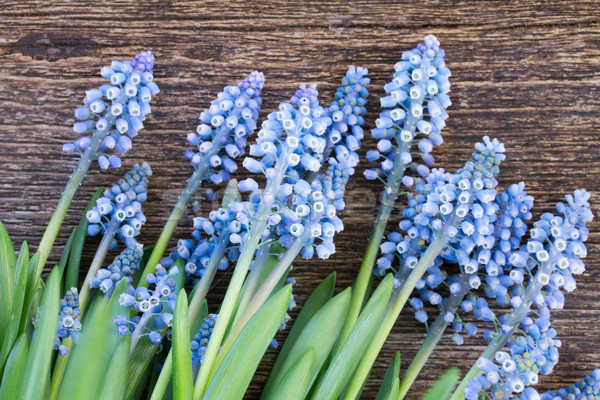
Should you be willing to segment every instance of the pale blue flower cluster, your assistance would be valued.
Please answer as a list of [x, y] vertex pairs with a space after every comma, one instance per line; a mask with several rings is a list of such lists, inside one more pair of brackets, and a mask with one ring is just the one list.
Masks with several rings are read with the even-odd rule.
[[[514, 351], [515, 346], [524, 347], [525, 342], [537, 341], [536, 348], [542, 352], [533, 352], [531, 344], [526, 350], [528, 360], [523, 360], [522, 367], [534, 372], [549, 373], [558, 359], [558, 348], [561, 342], [554, 339], [555, 331], [550, 328], [550, 309], [561, 309], [564, 305], [564, 296], [561, 290], [572, 291], [576, 286], [574, 276], [583, 272], [585, 268], [581, 260], [587, 253], [584, 243], [589, 235], [586, 226], [594, 217], [589, 208], [589, 193], [583, 190], [576, 190], [574, 194], [565, 196], [566, 203], [558, 203], [556, 208], [560, 216], [545, 212], [530, 231], [530, 237], [526, 245], [514, 249], [508, 260], [512, 267], [509, 273], [488, 284], [492, 289], [502, 286], [507, 294], [499, 297], [507, 299], [503, 302], [512, 306], [512, 311], [497, 318], [492, 313], [491, 317], [497, 328], [493, 330], [485, 330], [484, 337], [489, 340], [503, 342], [509, 340], [509, 347], [514, 354], [521, 354]], [[465, 394], [468, 399], [476, 399], [479, 391], [490, 388], [505, 393], [509, 388], [516, 393], [523, 393], [520, 398], [524, 400], [538, 399], [539, 395], [534, 389], [525, 387], [535, 383], [521, 379], [516, 387], [504, 386], [497, 388], [498, 383], [483, 375], [468, 382]], [[521, 325], [528, 336], [516, 339], [511, 336]], [[537, 306], [536, 319], [529, 317], [533, 305]]]
[[[138, 242], [134, 239], [140, 232], [141, 228], [147, 219], [142, 211], [142, 204], [147, 198], [148, 177], [152, 175], [151, 167], [145, 162], [133, 166], [118, 183], [105, 191], [103, 196], [97, 200], [96, 204], [86, 215], [89, 223], [88, 228], [88, 234], [92, 237], [102, 232], [104, 235], [109, 229], [116, 233], [116, 237], [128, 246], [133, 246]], [[110, 246], [111, 251], [117, 247], [117, 240], [113, 239]]]
[[211, 180], [215, 185], [228, 181], [231, 173], [235, 172], [238, 167], [234, 160], [244, 153], [247, 141], [247, 135], [251, 134], [256, 128], [261, 101], [260, 95], [264, 85], [264, 75], [259, 72], [252, 72], [246, 79], [235, 86], [227, 86], [211, 104], [209, 108], [201, 113], [200, 117], [201, 123], [197, 128], [196, 133], [188, 133], [188, 141], [190, 145], [197, 147], [197, 151], [191, 150], [186, 151], [186, 156], [191, 162], [194, 167], [203, 169], [203, 178]]
[[[154, 63], [154, 56], [149, 52], [144, 52], [137, 55], [133, 61], [114, 61], [108, 66], [101, 69], [101, 76], [109, 80], [111, 84], [104, 84], [100, 88], [87, 91], [84, 101], [85, 106], [78, 108], [75, 113], [77, 121], [72, 128], [77, 133], [83, 135], [91, 133], [102, 135], [99, 149], [100, 153], [96, 155], [100, 168], [105, 170], [110, 166], [116, 168], [122, 164], [120, 158], [114, 154], [110, 155], [103, 153], [110, 150], [115, 150], [117, 154], [122, 154], [128, 151], [132, 146], [132, 140], [143, 127], [145, 116], [151, 112], [150, 101], [152, 97], [159, 92], [158, 86], [153, 82], [152, 70]], [[68, 152], [77, 151], [84, 151], [90, 144], [92, 140], [87, 136], [83, 136], [71, 143], [63, 144], [63, 150]]]
[[68, 352], [68, 348], [61, 342], [70, 337], [74, 343], [78, 343], [81, 332], [82, 324], [78, 319], [80, 315], [79, 302], [79, 297], [77, 288], [71, 288], [59, 302], [60, 311], [57, 326], [57, 335], [55, 339], [54, 348], [58, 350], [61, 356], [65, 356]]
[[[450, 89], [449, 77], [451, 73], [444, 61], [444, 50], [439, 48], [439, 42], [434, 36], [430, 35], [425, 38], [424, 42], [411, 51], [404, 52], [402, 60], [393, 67], [395, 71], [393, 80], [384, 86], [387, 96], [381, 98], [381, 106], [385, 109], [376, 121], [376, 128], [372, 130], [373, 137], [378, 140], [377, 149], [367, 152], [367, 158], [370, 162], [381, 160], [381, 167], [365, 170], [366, 179], [384, 178], [399, 167], [410, 167], [422, 176], [428, 174], [429, 169], [426, 165], [432, 165], [434, 160], [431, 154], [433, 147], [443, 142], [441, 131], [448, 116], [445, 109], [452, 104], [447, 94]], [[420, 157], [424, 165], [419, 165], [414, 161], [410, 150], [413, 145], [417, 145]], [[403, 183], [407, 186], [411, 186], [413, 178], [405, 177]]]
[[202, 361], [209, 341], [217, 319], [219, 314], [209, 314], [205, 319], [201, 326], [199, 330], [194, 336], [191, 342], [192, 362], [193, 367], [197, 368]]
[[368, 70], [364, 68], [351, 66], [342, 80], [341, 85], [336, 91], [335, 95], [335, 99], [325, 111], [333, 123], [328, 126], [327, 133], [327, 144], [323, 154], [325, 160], [333, 152], [340, 162], [350, 158], [354, 162], [358, 162], [358, 156], [356, 152], [360, 147], [361, 141], [364, 137], [363, 125], [368, 93], [367, 87], [371, 80], [367, 76]]
[[139, 243], [134, 243], [123, 250], [105, 270], [105, 268], [99, 269], [95, 277], [90, 278], [90, 288], [98, 288], [109, 297], [111, 295], [115, 287], [122, 278], [126, 278], [128, 285], [131, 286], [133, 281], [133, 276], [138, 269], [143, 256], [143, 245]]
[[[158, 331], [171, 326], [173, 317], [172, 313], [174, 309], [177, 295], [175, 292], [176, 282], [173, 276], [179, 272], [176, 266], [167, 271], [162, 265], [158, 264], [154, 274], [150, 273], [146, 275], [145, 280], [147, 284], [154, 285], [154, 289], [149, 289], [143, 286], [138, 287], [137, 289], [129, 288], [129, 293], [122, 293], [119, 299], [120, 304], [142, 314], [142, 317], [135, 317], [129, 322], [126, 317], [120, 316], [116, 317], [115, 321], [120, 335], [124, 335], [133, 328], [132, 339], [139, 340], [140, 337], [148, 335], [151, 343], [156, 345], [160, 344], [162, 337]], [[145, 333], [147, 324], [152, 320], [152, 325], [148, 333]]]
[[578, 382], [573, 385], [555, 392], [553, 391], [549, 391], [541, 395], [541, 400], [600, 400], [600, 369], [596, 369], [582, 381]]
[[249, 202], [241, 202], [241, 196], [237, 188], [237, 180], [232, 179], [226, 188], [221, 207], [210, 212], [208, 217], [194, 217], [194, 230], [191, 235], [193, 239], [179, 239], [177, 249], [161, 260], [162, 266], [169, 267], [179, 258], [185, 259], [185, 273], [193, 278], [201, 278], [211, 263], [215, 263], [219, 269], [224, 270], [238, 259], [240, 243], [247, 233], [249, 223], [246, 209], [251, 206]]

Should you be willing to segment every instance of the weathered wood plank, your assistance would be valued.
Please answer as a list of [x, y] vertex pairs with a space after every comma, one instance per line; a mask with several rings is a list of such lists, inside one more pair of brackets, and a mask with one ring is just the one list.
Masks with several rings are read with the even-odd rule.
[[[62, 143], [72, 139], [73, 109], [79, 106], [85, 90], [99, 85], [98, 69], [112, 59], [126, 59], [142, 49], [150, 49], [157, 55], [156, 80], [162, 89], [143, 133], [135, 139], [134, 149], [124, 157], [124, 166], [146, 159], [154, 169], [145, 210], [149, 219], [139, 240], [150, 244], [158, 235], [174, 201], [192, 170], [183, 156], [186, 147], [185, 134], [195, 128], [197, 115], [223, 86], [236, 81], [255, 68], [264, 71], [267, 79], [262, 116], [292, 94], [298, 82], [317, 82], [323, 99], [328, 102], [348, 64], [369, 67], [372, 80], [367, 126], [373, 126], [382, 89], [402, 51], [411, 48], [429, 32], [441, 38], [453, 76], [452, 106], [443, 146], [435, 150], [437, 165], [454, 170], [470, 155], [473, 144], [483, 135], [495, 136], [505, 142], [509, 154], [500, 179], [503, 186], [523, 179], [536, 199], [535, 216], [549, 210], [566, 193], [582, 186], [592, 192], [596, 217], [600, 208], [600, 122], [599, 118], [600, 48], [600, 5], [596, 0], [527, 2], [341, 1], [262, 2], [120, 1], [105, 2], [35, 1], [3, 2], [0, 10], [0, 217], [17, 243], [25, 239], [37, 245], [76, 159], [59, 151]], [[568, 295], [565, 309], [554, 313], [554, 324], [563, 342], [560, 361], [553, 375], [542, 378], [540, 388], [555, 388], [583, 377], [591, 368], [600, 367], [600, 311], [597, 306], [600, 281], [600, 226], [596, 220], [590, 227], [587, 267], [576, 292]], [[343, 213], [347, 229], [336, 238], [339, 251], [327, 262], [297, 261], [295, 297], [300, 305], [322, 277], [337, 269], [340, 288], [353, 282], [376, 210], [374, 204], [381, 187], [362, 178], [365, 161], [349, 185], [347, 199], [350, 209]], [[405, 361], [413, 356], [425, 333], [407, 311], [401, 317], [376, 364], [363, 398], [372, 398], [395, 349], [401, 350]], [[483, 340], [469, 338], [461, 348], [444, 342], [431, 358], [410, 399], [415, 399], [455, 360], [465, 370], [483, 348]], [[51, 258], [54, 263], [71, 228], [76, 225], [87, 199], [99, 184], [112, 184], [126, 168], [87, 177], [67, 217]], [[275, 355], [269, 352], [247, 396], [256, 399]], [[209, 298], [213, 306], [223, 296], [229, 274], [221, 275]], [[191, 212], [176, 231], [176, 237], [185, 237], [190, 232]], [[97, 241], [91, 240], [84, 253], [84, 262], [90, 262]], [[375, 145], [373, 140], [365, 140], [362, 153]], [[212, 207], [202, 204], [203, 213]]]

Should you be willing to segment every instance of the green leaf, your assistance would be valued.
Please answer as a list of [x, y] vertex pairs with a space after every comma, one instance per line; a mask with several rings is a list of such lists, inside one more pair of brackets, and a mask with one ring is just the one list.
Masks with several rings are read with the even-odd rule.
[[128, 370], [129, 362], [130, 335], [124, 335], [118, 345], [114, 352], [107, 369], [102, 390], [100, 397], [100, 400], [123, 400], [125, 395], [126, 387], [126, 375]]
[[320, 400], [337, 399], [344, 389], [365, 352], [369, 342], [378, 328], [385, 313], [392, 289], [392, 274], [388, 274], [379, 285], [364, 308], [343, 344], [336, 349], [334, 356], [329, 367], [318, 383], [312, 400]]
[[280, 370], [276, 375], [272, 373], [263, 392], [270, 394], [270, 389], [271, 385], [277, 386], [283, 377], [292, 366], [308, 351], [312, 348], [314, 351], [314, 358], [310, 373], [310, 385], [317, 378], [318, 374], [329, 357], [337, 341], [345, 322], [349, 307], [351, 298], [351, 288], [348, 288], [339, 294], [322, 306], [310, 320], [296, 340], [294, 345], [290, 352], [286, 355]]
[[41, 286], [41, 279], [35, 275], [35, 270], [40, 258], [40, 253], [38, 250], [33, 256], [29, 262], [28, 270], [27, 274], [26, 287], [23, 305], [23, 310], [19, 327], [19, 332], [24, 332], [28, 324], [31, 320], [30, 316], [32, 312], [35, 316], [36, 309], [34, 299], [38, 290], [38, 287]]
[[442, 376], [436, 383], [427, 393], [421, 400], [445, 400], [449, 398], [453, 391], [455, 387], [459, 377], [459, 369], [454, 367], [446, 371]]
[[224, 357], [209, 385], [202, 399], [207, 400], [221, 399], [234, 400], [242, 399], [245, 393], [254, 373], [270, 343], [277, 331], [288, 307], [292, 288], [290, 284], [274, 293], [251, 319], [238, 336], [229, 350]]
[[7, 360], [6, 365], [0, 386], [0, 399], [17, 399], [20, 382], [25, 373], [25, 369], [28, 353], [28, 347], [27, 334], [23, 333], [18, 338]]
[[[331, 299], [334, 291], [336, 278], [336, 273], [333, 272], [319, 284], [306, 301], [295, 321], [281, 349], [278, 357], [271, 371], [271, 376], [276, 376], [279, 372], [283, 364], [298, 338], [308, 323], [323, 305]], [[264, 391], [268, 390], [270, 378]]]
[[15, 251], [8, 233], [0, 221], [0, 293], [2, 294], [0, 297], [0, 331], [5, 332], [9, 325], [11, 320], [12, 305], [14, 288], [13, 287], [17, 257], [16, 256]]
[[[66, 266], [70, 253], [73, 243], [75, 237], [77, 233], [77, 228], [74, 228], [69, 237], [64, 247], [62, 252], [61, 257], [57, 266], [59, 269], [61, 276], [62, 280], [64, 270]], [[62, 287], [61, 293], [65, 293], [70, 288]]]
[[60, 274], [58, 269], [54, 268], [49, 276], [46, 287], [43, 292], [37, 320], [27, 359], [25, 373], [21, 381], [19, 392], [19, 399], [42, 399], [44, 396], [44, 390], [40, 390], [46, 387], [50, 374], [50, 367], [54, 350], [54, 343], [58, 321], [59, 309]]
[[[388, 369], [387, 370], [379, 391], [375, 400], [384, 400], [390, 398], [390, 393], [392, 393], [392, 387], [394, 386], [395, 380], [399, 377], [401, 362], [401, 358], [400, 353], [401, 352], [397, 351]], [[398, 388], [396, 391], [399, 390], [399, 385]]]
[[173, 325], [173, 398], [176, 400], [190, 400], [193, 396], [193, 382], [190, 340], [190, 332], [188, 316], [188, 308], [187, 293], [182, 288], [177, 297], [174, 314]]
[[282, 399], [289, 400], [303, 400], [310, 386], [311, 379], [314, 362], [315, 349], [310, 348], [286, 371], [281, 380], [276, 383], [266, 396], [264, 391], [263, 394], [265, 400], [278, 400]]
[[0, 353], [0, 374], [2, 373], [6, 359], [19, 333], [19, 327], [23, 310], [23, 305], [29, 260], [29, 253], [27, 243], [25, 240], [21, 247], [16, 265], [13, 283], [14, 293], [12, 303], [9, 326], [5, 327], [5, 334], [2, 343], [2, 349]]
[[[399, 376], [398, 378], [397, 376], [393, 378], [385, 396], [380, 399], [384, 400], [396, 400], [398, 396], [400, 383]], [[438, 399], [441, 400], [443, 399]]]
[[127, 292], [127, 282], [124, 277], [116, 287], [110, 299], [99, 296], [90, 309], [90, 313], [84, 321], [80, 341], [72, 347], [69, 356], [64, 374], [61, 380], [57, 398], [61, 400], [84, 399], [94, 399], [101, 393], [107, 370], [115, 350], [122, 341], [122, 337], [118, 335], [114, 320], [117, 315], [129, 316], [129, 309], [120, 305], [119, 300], [120, 295]]
[[65, 291], [73, 287], [79, 287], [78, 283], [79, 281], [79, 272], [82, 252], [87, 233], [88, 227], [87, 212], [95, 206], [97, 199], [104, 193], [104, 188], [100, 187], [93, 195], [88, 203], [78, 226], [76, 229], [76, 233], [69, 254], [68, 263], [66, 269], [66, 273], [64, 277], [64, 285]]

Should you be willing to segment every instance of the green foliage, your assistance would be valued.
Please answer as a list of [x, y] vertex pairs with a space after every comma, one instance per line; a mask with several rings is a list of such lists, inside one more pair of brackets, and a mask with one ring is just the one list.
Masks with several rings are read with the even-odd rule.
[[436, 383], [427, 393], [421, 400], [445, 400], [449, 398], [453, 391], [455, 387], [459, 377], [459, 372], [458, 368], [451, 368], [445, 372], [442, 376]]
[[22, 376], [19, 391], [19, 395], [14, 398], [29, 400], [41, 400], [44, 396], [44, 390], [40, 390], [46, 387], [49, 380], [51, 363], [54, 350], [54, 343], [58, 319], [59, 309], [60, 274], [58, 269], [54, 268], [49, 276], [46, 287], [43, 292], [43, 294], [33, 337], [31, 343], [24, 372]]
[[183, 288], [178, 295], [175, 308], [173, 323], [173, 396], [174, 400], [188, 400], [192, 398], [193, 394], [193, 382], [191, 352], [190, 343], [190, 332], [188, 316], [188, 307], [187, 294]]
[[8, 233], [0, 221], [0, 293], [3, 293], [0, 297], [0, 327], [3, 331], [9, 326], [11, 319], [13, 295], [14, 291], [14, 282], [16, 263], [17, 260], [14, 248]]
[[108, 366], [102, 387], [102, 391], [100, 396], [100, 400], [123, 400], [125, 395], [126, 387], [126, 376], [129, 365], [129, 359], [130, 335], [124, 335], [123, 339], [120, 341], [115, 350]]
[[272, 339], [275, 335], [288, 307], [292, 288], [290, 284], [274, 293], [251, 319], [238, 336], [218, 367], [203, 396], [203, 400], [222, 399], [233, 400], [242, 399], [255, 371], [259, 364]]
[[395, 399], [397, 394], [399, 390], [399, 376], [401, 364], [401, 359], [400, 352], [396, 352], [382, 382], [380, 389], [375, 400]]
[[291, 400], [303, 400], [310, 386], [315, 354], [314, 349], [309, 348], [283, 375], [273, 386], [266, 395], [263, 391], [263, 398], [266, 400], [278, 400], [282, 399]]
[[312, 400], [326, 400], [340, 397], [345, 387], [363, 356], [369, 342], [378, 328], [383, 317], [391, 294], [393, 277], [389, 273], [380, 284], [373, 294], [358, 318], [345, 341], [336, 350], [330, 365], [318, 383]]
[[25, 370], [28, 354], [28, 345], [27, 334], [24, 333], [20, 335], [8, 357], [0, 386], [0, 399], [16, 399], [17, 397], [21, 379], [25, 374]]

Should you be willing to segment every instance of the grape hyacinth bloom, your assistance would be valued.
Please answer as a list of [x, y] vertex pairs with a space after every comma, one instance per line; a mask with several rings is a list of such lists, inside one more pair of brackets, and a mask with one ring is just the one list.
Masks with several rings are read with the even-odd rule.
[[106, 269], [99, 269], [95, 277], [90, 280], [90, 288], [99, 288], [106, 296], [110, 296], [121, 279], [125, 278], [130, 288], [133, 283], [133, 276], [138, 269], [143, 255], [143, 244], [135, 243], [122, 251]]
[[[413, 50], [404, 52], [401, 60], [394, 67], [394, 79], [384, 86], [387, 96], [381, 98], [382, 111], [372, 132], [372, 136], [378, 141], [376, 150], [367, 151], [367, 160], [371, 162], [380, 161], [380, 167], [367, 169], [364, 174], [367, 179], [385, 181], [385, 187], [376, 219], [353, 291], [350, 309], [342, 334], [342, 338], [346, 337], [359, 314], [377, 256], [377, 250], [382, 241], [386, 226], [402, 186], [411, 187], [414, 182], [414, 177], [404, 175], [407, 169], [414, 171], [417, 176], [425, 177], [430, 173], [429, 166], [435, 162], [431, 153], [434, 146], [440, 145], [443, 141], [441, 131], [448, 116], [445, 110], [451, 103], [448, 93], [450, 89], [450, 72], [444, 60], [445, 52], [440, 47], [439, 41], [431, 34]], [[415, 158], [420, 155], [421, 163]]]
[[153, 174], [149, 165], [145, 162], [141, 164], [136, 164], [117, 183], [105, 191], [103, 196], [97, 200], [96, 204], [86, 215], [88, 222], [88, 233], [91, 237], [101, 233], [110, 240], [109, 250], [113, 250], [117, 247], [118, 239], [128, 246], [136, 244], [135, 236], [137, 236], [146, 220], [141, 203], [146, 201], [147, 197], [148, 178]]
[[[523, 182], [510, 186], [505, 192], [495, 198], [497, 217], [493, 215], [489, 217], [493, 223], [491, 229], [488, 224], [475, 223], [472, 215], [464, 219], [484, 233], [474, 231], [469, 235], [462, 232], [454, 237], [435, 263], [416, 286], [422, 298], [414, 298], [409, 302], [415, 310], [415, 318], [421, 322], [427, 322], [427, 314], [424, 308], [424, 302], [435, 303], [440, 308], [440, 312], [434, 323], [429, 327], [427, 337], [405, 373], [400, 384], [399, 398], [403, 398], [406, 394], [449, 325], [456, 331], [450, 336], [453, 342], [460, 345], [464, 342], [463, 334], [472, 335], [478, 332], [477, 326], [471, 322], [464, 324], [458, 312], [475, 312], [480, 318], [487, 319], [491, 312], [481, 306], [487, 307], [487, 303], [479, 301], [476, 290], [487, 285], [486, 290], [493, 297], [506, 296], [507, 289], [499, 283], [505, 280], [503, 270], [513, 250], [519, 247], [521, 239], [528, 229], [523, 221], [531, 219], [531, 209], [533, 205], [533, 197], [526, 194]], [[460, 264], [460, 274], [449, 276], [439, 267], [443, 262]], [[450, 295], [445, 299], [434, 290], [439, 286], [449, 287]], [[467, 249], [459, 244], [466, 240], [471, 240]], [[399, 235], [390, 235], [394, 238]]]
[[217, 319], [219, 314], [209, 314], [205, 319], [201, 326], [199, 330], [194, 336], [191, 342], [192, 360], [192, 365], [196, 373], [199, 366], [202, 361], [211, 335]]
[[[209, 180], [214, 184], [220, 184], [229, 180], [231, 174], [237, 170], [238, 166], [235, 160], [244, 154], [248, 136], [256, 129], [258, 116], [262, 100], [260, 96], [264, 85], [264, 74], [255, 71], [250, 74], [241, 82], [236, 85], [228, 86], [218, 95], [209, 108], [200, 114], [200, 122], [195, 132], [188, 134], [188, 143], [193, 146], [195, 150], [187, 150], [186, 155], [194, 168], [194, 172], [188, 181], [172, 211], [159, 237], [144, 269], [144, 274], [151, 273], [158, 262], [162, 259], [175, 228], [186, 210], [188, 204], [204, 180]], [[139, 283], [144, 286], [144, 281]]]
[[75, 113], [77, 121], [73, 127], [76, 133], [83, 135], [90, 133], [92, 137], [84, 136], [63, 146], [64, 151], [78, 151], [82, 153], [79, 163], [69, 181], [43, 236], [38, 250], [40, 254], [35, 270], [35, 276], [39, 278], [67, 211], [76, 192], [93, 161], [97, 160], [101, 169], [120, 166], [121, 162], [118, 156], [114, 154], [109, 156], [104, 152], [113, 149], [121, 155], [132, 147], [132, 139], [143, 127], [142, 121], [150, 112], [150, 100], [159, 90], [153, 79], [154, 56], [149, 52], [142, 52], [132, 61], [115, 61], [109, 66], [102, 68], [101, 75], [111, 83], [103, 85], [98, 89], [92, 89], [87, 92], [84, 101], [84, 106], [77, 109]]
[[[395, 281], [395, 292], [392, 297], [392, 301], [379, 329], [370, 344], [356, 371], [346, 395], [348, 399], [357, 396], [370, 371], [371, 367], [414, 288], [415, 288], [429, 268], [435, 265], [435, 261], [452, 239], [460, 233], [470, 232], [471, 228], [466, 229], [464, 223], [472, 217], [481, 222], [475, 224], [483, 226], [488, 222], [487, 208], [490, 216], [496, 211], [495, 202], [497, 181], [496, 177], [499, 172], [499, 165], [505, 158], [503, 145], [496, 139], [485, 136], [482, 143], [477, 143], [471, 160], [455, 173], [446, 176], [448, 182], [432, 187], [433, 191], [426, 197], [423, 205], [415, 209], [414, 221], [418, 226], [414, 226], [409, 212], [409, 219], [400, 222], [403, 228], [412, 230], [413, 234], [407, 233], [408, 237], [414, 240], [399, 249], [402, 257], [406, 252], [403, 262], [411, 271], [404, 282]], [[421, 246], [419, 234], [429, 235], [429, 245], [424, 248], [419, 248], [415, 255], [411, 255], [410, 243]]]
[[[119, 301], [122, 306], [128, 307], [143, 315], [138, 319], [129, 321], [125, 318], [120, 316], [115, 319], [119, 335], [123, 335], [130, 331], [129, 325], [134, 327], [131, 337], [131, 343], [130, 352], [132, 352], [142, 336], [148, 336], [151, 343], [158, 346], [162, 340], [162, 336], [159, 331], [166, 327], [171, 327], [173, 317], [172, 313], [174, 309], [177, 295], [175, 291], [176, 286], [176, 282], [173, 276], [179, 273], [178, 268], [174, 267], [168, 271], [159, 264], [156, 266], [156, 274], [146, 274], [145, 280], [148, 285], [154, 285], [154, 289], [149, 289], [143, 286], [141, 286], [136, 289], [130, 288], [129, 293], [121, 294]], [[152, 326], [148, 329], [148, 325], [152, 320]]]
[[77, 343], [81, 334], [80, 332], [82, 327], [81, 323], [78, 319], [80, 315], [79, 302], [79, 298], [77, 288], [72, 288], [66, 293], [65, 297], [60, 300], [59, 304], [60, 310], [57, 327], [57, 335], [55, 339], [54, 348], [58, 350], [60, 356], [65, 356], [68, 352], [68, 348], [61, 342], [70, 337], [74, 343]]
[[566, 388], [560, 389], [557, 391], [549, 391], [541, 395], [541, 400], [596, 400], [600, 398], [600, 369], [596, 369], [582, 381], [576, 383]]
[[[586, 226], [593, 218], [588, 202], [590, 195], [584, 190], [577, 190], [573, 193], [565, 196], [565, 203], [558, 203], [556, 209], [559, 215], [544, 213], [531, 230], [529, 240], [524, 247], [512, 253], [509, 262], [512, 266], [510, 276], [512, 280], [509, 292], [512, 308], [511, 312], [496, 319], [496, 330], [490, 330], [484, 335], [490, 342], [480, 358], [490, 360], [511, 338], [520, 326], [527, 327], [533, 323], [529, 316], [533, 305], [537, 306], [540, 317], [535, 323], [534, 334], [546, 331], [550, 325], [549, 310], [562, 308], [564, 304], [564, 296], [561, 289], [571, 292], [576, 286], [574, 276], [582, 273], [585, 268], [581, 260], [587, 253], [584, 243], [588, 237], [588, 230]], [[474, 392], [479, 388], [481, 371], [478, 362], [467, 374], [453, 396], [455, 400], [463, 393], [475, 398]]]
[[[142, 204], [147, 198], [148, 177], [152, 175], [151, 167], [145, 162], [141, 164], [136, 164], [117, 183], [105, 191], [103, 196], [97, 200], [96, 204], [86, 215], [89, 223], [88, 228], [88, 233], [95, 236], [102, 231], [103, 237], [90, 266], [81, 290], [80, 299], [80, 307], [83, 314], [87, 308], [91, 288], [96, 287], [91, 285], [91, 281], [99, 272], [108, 251], [116, 248], [118, 243], [116, 238], [124, 242], [127, 247], [135, 248], [137, 244], [135, 237], [147, 219], [142, 211]], [[103, 279], [107, 277], [103, 271], [102, 275]], [[104, 285], [109, 285], [107, 280]]]

